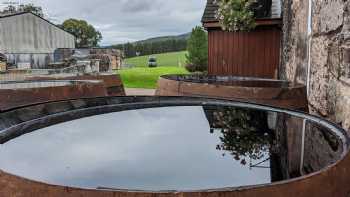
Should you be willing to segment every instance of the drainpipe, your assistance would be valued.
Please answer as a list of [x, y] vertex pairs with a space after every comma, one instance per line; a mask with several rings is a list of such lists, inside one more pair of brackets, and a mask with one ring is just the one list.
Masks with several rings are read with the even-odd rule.
[[[309, 97], [310, 93], [310, 87], [311, 67], [311, 55], [312, 35], [312, 0], [309, 0], [308, 15], [308, 27], [307, 38], [307, 51], [308, 49], [307, 56], [307, 62], [308, 60], [307, 67], [307, 82], [306, 80], [307, 86], [307, 98]], [[300, 172], [303, 176], [303, 169], [305, 150], [305, 139], [306, 125], [307, 123], [305, 119], [303, 122], [302, 136], [301, 153], [300, 168]]]
[[303, 175], [304, 175], [304, 167], [303, 169], [304, 163], [305, 147], [305, 138], [306, 126], [306, 122], [307, 124], [306, 120], [303, 120], [303, 125], [302, 134], [301, 138], [302, 136], [301, 143], [301, 153], [300, 166], [298, 167], [300, 167], [299, 171], [300, 169], [300, 174]]
[[309, 1], [308, 14], [308, 27], [307, 38], [307, 46], [308, 50], [307, 59], [308, 63], [307, 64], [307, 97], [309, 97], [310, 93], [310, 86], [311, 68], [311, 54], [312, 36], [312, 2], [313, 4], [312, 0], [307, 0]]

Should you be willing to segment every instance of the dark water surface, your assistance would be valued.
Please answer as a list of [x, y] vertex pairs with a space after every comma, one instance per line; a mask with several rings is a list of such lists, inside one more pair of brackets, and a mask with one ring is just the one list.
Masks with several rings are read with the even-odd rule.
[[284, 114], [230, 107], [168, 107], [126, 111], [89, 117], [48, 127], [14, 139], [0, 146], [0, 169], [27, 178], [52, 184], [88, 188], [134, 189], [143, 190], [191, 190], [243, 186], [269, 183], [297, 177], [320, 170], [338, 159], [343, 151], [340, 139], [319, 126], [299, 118]]

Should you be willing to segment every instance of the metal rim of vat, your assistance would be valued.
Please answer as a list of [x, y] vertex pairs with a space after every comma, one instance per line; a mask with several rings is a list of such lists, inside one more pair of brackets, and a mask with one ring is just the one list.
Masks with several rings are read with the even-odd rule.
[[[172, 74], [168, 75], [164, 75], [160, 76], [160, 79], [173, 80], [171, 81], [190, 83], [199, 84], [204, 83], [202, 84], [207, 84], [225, 86], [229, 86], [231, 85], [220, 84], [210, 83], [213, 82], [265, 82], [278, 83], [285, 84], [288, 86], [274, 87], [269, 87], [253, 86], [249, 86], [249, 88], [255, 88], [260, 89], [258, 88], [268, 89], [283, 88], [281, 89], [290, 88], [299, 88], [304, 87], [302, 84], [294, 83], [284, 80], [270, 79], [251, 77], [243, 77], [228, 75], [207, 75], [197, 74], [199, 75], [191, 74], [181, 74], [175, 75]], [[245, 86], [244, 86], [240, 86], [238, 87], [245, 88]]]
[[[62, 187], [74, 189], [81, 189], [89, 191], [134, 192], [158, 193], [217, 192], [225, 191], [232, 192], [250, 189], [257, 189], [269, 186], [276, 186], [313, 178], [315, 176], [326, 172], [333, 168], [346, 158], [350, 150], [350, 139], [346, 131], [333, 123], [316, 116], [293, 110], [289, 110], [277, 107], [273, 107], [265, 105], [219, 99], [202, 98], [194, 97], [160, 97], [138, 96], [130, 96], [126, 97], [101, 97], [51, 102], [26, 106], [4, 111], [0, 113], [0, 120], [5, 121], [7, 120], [11, 122], [4, 128], [0, 130], [0, 144], [3, 144], [10, 140], [18, 137], [27, 133], [35, 132], [35, 130], [68, 121], [86, 117], [109, 113], [138, 109], [142, 109], [158, 107], [187, 106], [202, 106], [211, 105], [233, 107], [240, 107], [282, 113], [305, 119], [318, 124], [326, 128], [338, 136], [343, 141], [343, 151], [340, 158], [332, 164], [316, 172], [296, 178], [278, 182], [266, 184], [227, 188], [220, 188], [183, 191], [179, 190], [175, 191], [159, 191], [116, 189], [111, 188], [101, 189], [91, 189], [68, 187], [61, 185], [53, 185], [29, 179], [8, 173], [9, 175], [35, 183], [51, 186]], [[20, 113], [26, 113], [30, 116], [35, 116], [35, 118], [23, 121], [14, 115]], [[33, 109], [42, 109], [46, 114], [31, 114]], [[52, 107], [60, 107], [58, 111]]]
[[[96, 84], [100, 84], [103, 82], [99, 80], [23, 80], [21, 81], [0, 81], [0, 88], [2, 85], [6, 85], [19, 84], [17, 85], [24, 84], [35, 84], [54, 83], [52, 84], [56, 83], [60, 85], [48, 86], [43, 86], [46, 87], [55, 87], [70, 86], [86, 84], [88, 85], [91, 84], [91, 85]], [[16, 89], [18, 89], [43, 88], [39, 86], [40, 87], [20, 87]], [[6, 88], [2, 88], [5, 90], [8, 89]], [[11, 89], [11, 88], [7, 88], [9, 89]]]

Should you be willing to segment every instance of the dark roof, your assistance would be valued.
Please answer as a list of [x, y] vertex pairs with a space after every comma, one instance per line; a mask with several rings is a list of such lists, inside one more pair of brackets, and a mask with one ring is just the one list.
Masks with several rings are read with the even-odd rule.
[[10, 14], [0, 15], [0, 19], [5, 18], [16, 16], [27, 14], [31, 14], [43, 20], [56, 27], [75, 37], [75, 35], [74, 35], [61, 27], [60, 26], [55, 24], [48, 20], [38, 15], [31, 12], [17, 12], [19, 13], [14, 13]]
[[214, 0], [207, 0], [207, 4], [202, 18], [202, 22], [206, 22], [217, 21], [216, 17], [215, 17], [217, 9], [218, 9], [218, 6], [214, 4]]
[[[208, 22], [216, 22], [218, 21], [215, 16], [217, 11], [218, 7], [214, 2], [216, 0], [207, 0], [207, 4], [203, 15], [202, 20], [203, 23]], [[281, 0], [272, 0], [271, 10], [269, 16], [270, 17], [263, 17], [266, 18], [281, 18]]]

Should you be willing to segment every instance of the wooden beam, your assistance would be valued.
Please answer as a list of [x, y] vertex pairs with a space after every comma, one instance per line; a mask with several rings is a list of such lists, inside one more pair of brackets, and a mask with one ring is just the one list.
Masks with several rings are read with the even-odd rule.
[[[257, 19], [256, 21], [256, 25], [259, 26], [278, 26], [282, 25], [282, 20], [281, 18], [277, 18], [275, 19]], [[203, 26], [205, 29], [212, 28], [221, 28], [221, 27], [218, 21], [211, 21], [207, 22], [203, 22]]]

